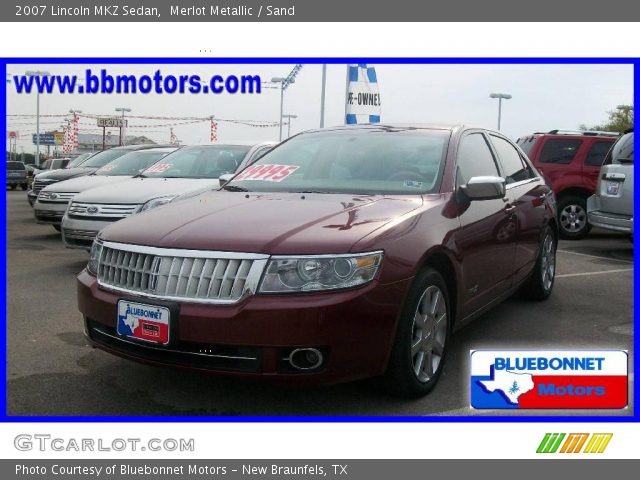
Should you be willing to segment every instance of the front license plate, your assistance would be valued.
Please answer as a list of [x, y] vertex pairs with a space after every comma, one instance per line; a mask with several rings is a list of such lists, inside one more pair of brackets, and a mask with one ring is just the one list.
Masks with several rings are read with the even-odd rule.
[[169, 341], [170, 309], [162, 306], [143, 304], [119, 299], [118, 304], [117, 333], [121, 336], [163, 345], [167, 345]]
[[617, 195], [619, 191], [620, 187], [620, 183], [618, 182], [608, 182], [607, 185], [607, 194], [610, 195]]

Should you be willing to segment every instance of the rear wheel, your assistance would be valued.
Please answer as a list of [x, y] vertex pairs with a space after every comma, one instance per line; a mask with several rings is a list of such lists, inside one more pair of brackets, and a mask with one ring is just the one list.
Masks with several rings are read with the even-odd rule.
[[15, 190], [16, 189], [16, 185], [14, 184], [13, 184], [9, 186], [11, 190]]
[[548, 298], [552, 291], [555, 279], [556, 254], [557, 244], [554, 234], [551, 228], [547, 226], [545, 230], [534, 270], [528, 281], [522, 289], [522, 293], [528, 298], [534, 300], [544, 300]]
[[28, 185], [26, 184], [22, 184], [21, 187], [23, 191], [26, 191], [28, 189]]
[[561, 198], [558, 203], [558, 222], [561, 237], [565, 239], [580, 239], [585, 237], [589, 232], [591, 227], [588, 222], [586, 200], [584, 197], [570, 195]]
[[448, 293], [445, 281], [435, 269], [427, 268], [418, 275], [412, 286], [400, 319], [391, 356], [385, 377], [387, 389], [393, 394], [409, 397], [418, 397], [427, 394], [436, 384], [442, 372], [447, 353], [450, 328], [450, 306]]

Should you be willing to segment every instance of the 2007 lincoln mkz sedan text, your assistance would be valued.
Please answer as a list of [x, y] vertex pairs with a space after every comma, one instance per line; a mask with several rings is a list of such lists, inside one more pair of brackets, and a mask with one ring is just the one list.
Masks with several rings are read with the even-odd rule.
[[78, 278], [79, 308], [85, 318], [86, 334], [95, 346], [124, 357], [149, 363], [224, 374], [310, 384], [325, 384], [380, 375], [392, 392], [410, 396], [426, 394], [437, 382], [445, 361], [451, 332], [520, 289], [535, 300], [548, 298], [554, 285], [557, 232], [553, 193], [523, 153], [513, 142], [497, 132], [463, 127], [368, 125], [325, 129], [300, 134], [282, 143], [229, 181], [221, 189], [119, 221], [101, 231], [92, 248], [89, 264]]

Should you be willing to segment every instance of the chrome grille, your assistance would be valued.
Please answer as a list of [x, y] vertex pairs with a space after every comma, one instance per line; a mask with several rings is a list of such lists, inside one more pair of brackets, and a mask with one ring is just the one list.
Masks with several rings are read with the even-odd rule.
[[44, 190], [39, 193], [38, 198], [38, 202], [53, 203], [67, 203], [72, 200], [75, 195], [77, 195], [77, 192], [73, 193], [63, 192], [51, 192]]
[[170, 300], [186, 300], [203, 303], [236, 303], [244, 297], [255, 293], [259, 281], [268, 259], [268, 255], [192, 250], [168, 249], [104, 242], [101, 251], [97, 277], [99, 285], [111, 289], [156, 298]]
[[33, 183], [32, 189], [34, 193], [38, 194], [43, 188], [47, 186], [57, 182], [57, 180], [41, 180], [35, 179]]
[[72, 202], [68, 211], [69, 216], [75, 218], [109, 218], [118, 219], [125, 218], [135, 213], [140, 206], [136, 204], [97, 204]]

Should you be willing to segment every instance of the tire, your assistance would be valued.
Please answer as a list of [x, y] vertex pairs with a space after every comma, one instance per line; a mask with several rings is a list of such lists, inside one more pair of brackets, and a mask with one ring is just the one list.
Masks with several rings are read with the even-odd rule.
[[26, 184], [22, 184], [21, 187], [22, 190], [25, 191], [28, 189], [28, 185]]
[[58, 232], [61, 232], [61, 225], [52, 225], [54, 229]]
[[538, 256], [534, 269], [529, 279], [524, 286], [522, 290], [523, 295], [528, 299], [540, 301], [545, 300], [551, 295], [555, 280], [555, 273], [557, 241], [551, 228], [547, 226], [543, 234]]
[[[431, 268], [425, 268], [419, 273], [410, 289], [397, 329], [395, 340], [383, 382], [385, 389], [393, 395], [412, 398], [424, 396], [432, 390], [441, 375], [447, 354], [452, 321], [449, 296], [445, 281], [439, 272]], [[425, 329], [430, 330], [425, 336]]]
[[14, 184], [13, 184], [9, 186], [11, 190], [15, 190], [17, 186]]
[[586, 199], [579, 196], [568, 195], [560, 198], [557, 209], [558, 213], [558, 224], [561, 238], [565, 239], [576, 240], [583, 238], [589, 233], [591, 226], [588, 222]]

